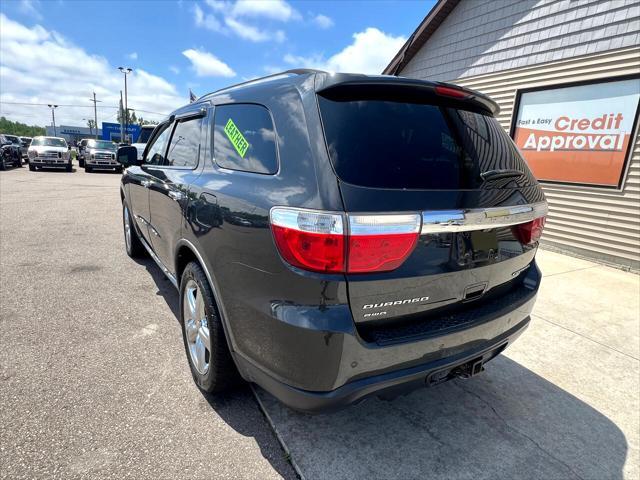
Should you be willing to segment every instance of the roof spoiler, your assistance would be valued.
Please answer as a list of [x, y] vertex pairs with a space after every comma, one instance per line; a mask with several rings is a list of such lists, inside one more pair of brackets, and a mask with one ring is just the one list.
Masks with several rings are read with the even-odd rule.
[[[360, 92], [381, 93], [396, 89], [399, 94], [403, 93], [408, 94], [412, 93], [445, 98], [463, 103], [469, 103], [496, 116], [500, 110], [499, 105], [489, 97], [476, 91], [453, 84], [441, 82], [430, 82], [399, 77], [385, 76], [354, 76], [338, 74], [324, 77], [315, 88], [318, 94], [333, 92], [337, 94], [341, 91], [354, 93], [353, 89], [357, 88]], [[341, 77], [352, 77], [350, 78], [339, 78]]]

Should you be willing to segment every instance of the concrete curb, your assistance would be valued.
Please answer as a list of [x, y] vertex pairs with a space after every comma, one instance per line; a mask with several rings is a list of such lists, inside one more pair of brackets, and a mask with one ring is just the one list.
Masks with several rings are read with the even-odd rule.
[[251, 390], [258, 404], [261, 411], [265, 417], [276, 437], [281, 446], [288, 457], [289, 461], [297, 475], [301, 480], [306, 480], [305, 476], [293, 457], [290, 450], [282, 437], [276, 427], [265, 407], [256, 390], [256, 388], [252, 383], [250, 386]]

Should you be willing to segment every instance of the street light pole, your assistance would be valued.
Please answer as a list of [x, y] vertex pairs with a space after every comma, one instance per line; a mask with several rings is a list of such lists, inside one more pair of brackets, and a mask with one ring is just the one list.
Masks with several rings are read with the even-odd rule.
[[55, 121], [55, 114], [54, 112], [58, 105], [52, 104], [48, 104], [48, 107], [51, 108], [53, 125], [54, 133], [54, 137], [57, 136]]
[[132, 72], [132, 68], [126, 67], [122, 67], [122, 66], [118, 68], [124, 75], [125, 93], [125, 137], [126, 137], [128, 129], [128, 109], [127, 86], [127, 75]]

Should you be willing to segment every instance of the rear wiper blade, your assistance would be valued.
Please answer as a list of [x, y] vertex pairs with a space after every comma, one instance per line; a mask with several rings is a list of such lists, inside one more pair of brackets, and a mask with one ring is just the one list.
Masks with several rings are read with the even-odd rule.
[[489, 170], [481, 173], [480, 176], [484, 181], [488, 181], [500, 179], [524, 176], [524, 172], [518, 170], [512, 169], [497, 169], [495, 170]]

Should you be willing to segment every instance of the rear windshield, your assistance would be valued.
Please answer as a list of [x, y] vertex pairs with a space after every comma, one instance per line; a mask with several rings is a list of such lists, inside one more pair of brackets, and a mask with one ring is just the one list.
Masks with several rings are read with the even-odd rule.
[[352, 184], [375, 188], [414, 189], [476, 189], [484, 182], [479, 174], [492, 170], [502, 169], [517, 170], [528, 173], [527, 167], [511, 139], [493, 117], [480, 113], [425, 103], [412, 103], [374, 99], [357, 100], [331, 99], [319, 95], [318, 100], [331, 161], [339, 179]]

